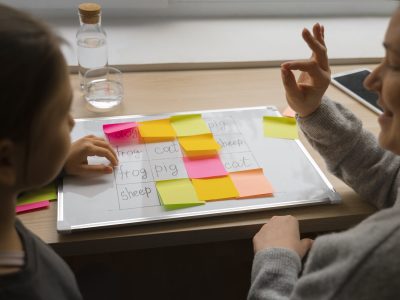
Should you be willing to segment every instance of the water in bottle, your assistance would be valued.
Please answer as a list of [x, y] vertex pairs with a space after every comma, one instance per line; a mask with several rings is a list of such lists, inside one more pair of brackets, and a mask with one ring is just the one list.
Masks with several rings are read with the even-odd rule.
[[78, 62], [80, 83], [82, 90], [84, 87], [83, 76], [87, 70], [107, 66], [108, 60], [106, 34], [101, 25], [101, 6], [95, 3], [83, 3], [79, 5], [80, 27], [76, 35], [77, 42]]

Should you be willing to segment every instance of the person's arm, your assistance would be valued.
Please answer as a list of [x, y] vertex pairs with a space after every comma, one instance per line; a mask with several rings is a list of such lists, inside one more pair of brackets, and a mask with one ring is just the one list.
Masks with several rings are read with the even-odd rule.
[[248, 300], [265, 299], [288, 299], [298, 279], [298, 275], [301, 269], [301, 261], [299, 255], [293, 251], [286, 248], [269, 248], [256, 253], [253, 262], [251, 278], [251, 286], [248, 295]]
[[265, 299], [288, 299], [297, 281], [299, 273], [301, 269], [301, 260], [306, 254], [312, 245], [313, 241], [309, 239], [300, 239], [298, 220], [291, 216], [282, 216], [278, 217], [274, 216], [261, 229], [253, 238], [253, 243], [255, 255], [252, 268], [251, 285], [248, 295], [248, 300]]
[[[330, 81], [330, 71], [324, 39], [324, 28], [317, 23], [313, 28], [314, 36], [306, 30], [303, 31], [303, 37], [313, 52], [309, 60], [289, 62], [282, 64], [281, 73], [288, 103], [297, 112], [299, 124], [305, 135], [315, 149], [322, 155], [331, 171], [349, 185], [366, 200], [381, 208], [393, 205], [400, 182], [399, 172], [400, 166], [400, 158], [393, 154], [380, 148], [375, 138], [369, 133], [362, 129], [362, 124], [352, 113], [340, 105], [332, 102], [325, 98], [321, 101]], [[291, 70], [300, 70], [301, 74], [297, 82]]]
[[298, 121], [301, 128], [310, 143], [323, 157], [330, 171], [349, 185], [363, 198], [380, 208], [391, 206], [395, 202], [398, 189], [400, 185], [400, 157], [392, 153], [381, 148], [373, 135], [362, 128], [361, 121], [356, 118], [351, 112], [338, 103], [335, 103], [324, 97], [320, 107], [312, 114], [304, 118], [299, 117]]
[[376, 213], [357, 226], [344, 232], [328, 234], [318, 237], [312, 245], [302, 274], [299, 278], [301, 252], [297, 252], [300, 244], [297, 236], [285, 230], [292, 228], [291, 232], [295, 232], [297, 225], [294, 218], [288, 217], [275, 217], [269, 221], [271, 227], [267, 223], [255, 237], [254, 242], [255, 250], [260, 249], [254, 259], [252, 274], [252, 283], [248, 296], [248, 300], [265, 299], [277, 300], [290, 299], [304, 300], [335, 299], [399, 299], [398, 279], [400, 275], [398, 265], [398, 250], [400, 246], [400, 234], [398, 218], [399, 212], [399, 206]]

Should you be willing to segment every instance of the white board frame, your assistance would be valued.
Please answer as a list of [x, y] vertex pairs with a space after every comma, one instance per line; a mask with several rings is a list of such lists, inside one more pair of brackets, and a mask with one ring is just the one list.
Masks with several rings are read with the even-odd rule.
[[[167, 213], [161, 213], [157, 215], [149, 215], [140, 217], [124, 218], [113, 220], [85, 222], [80, 222], [78, 225], [71, 222], [69, 216], [65, 214], [66, 206], [67, 205], [64, 192], [64, 184], [59, 184], [58, 193], [57, 230], [61, 233], [70, 233], [74, 231], [139, 224], [170, 221], [182, 219], [206, 217], [221, 215], [233, 214], [283, 208], [315, 205], [324, 204], [335, 204], [341, 202], [341, 198], [332, 185], [305, 148], [299, 139], [291, 142], [296, 144], [306, 159], [317, 173], [322, 184], [326, 191], [317, 198], [292, 200], [279, 203], [272, 203], [268, 201], [255, 204], [247, 199], [243, 200], [250, 204], [239, 207], [223, 207], [226, 201], [240, 201], [242, 200], [228, 200], [209, 202], [205, 205], [171, 211]], [[254, 107], [214, 110], [185, 112], [151, 115], [146, 116], [142, 115], [119, 116], [111, 117], [76, 119], [76, 123], [101, 120], [108, 121], [112, 121], [133, 118], [159, 119], [175, 115], [198, 113], [206, 114], [209, 113], [246, 112], [254, 111], [258, 113], [267, 112], [271, 115], [280, 115], [279, 111], [273, 106], [263, 106], [259, 107]], [[219, 207], [206, 210], [202, 209], [207, 205], [211, 206], [215, 205], [210, 203], [218, 203]]]

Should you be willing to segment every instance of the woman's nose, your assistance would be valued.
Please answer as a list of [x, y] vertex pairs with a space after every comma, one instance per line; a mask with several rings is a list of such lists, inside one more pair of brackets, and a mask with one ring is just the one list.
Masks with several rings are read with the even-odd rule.
[[377, 92], [375, 93], [380, 93], [382, 85], [382, 76], [383, 66], [381, 62], [365, 79], [364, 82], [364, 87], [370, 91]]

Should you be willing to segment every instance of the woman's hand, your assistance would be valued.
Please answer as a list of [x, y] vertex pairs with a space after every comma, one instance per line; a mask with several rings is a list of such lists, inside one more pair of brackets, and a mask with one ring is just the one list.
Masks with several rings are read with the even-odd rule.
[[[290, 107], [299, 114], [300, 117], [305, 117], [311, 114], [320, 106], [322, 97], [329, 85], [331, 75], [324, 38], [324, 27], [317, 23], [313, 27], [313, 35], [307, 29], [303, 29], [302, 36], [312, 51], [312, 57], [308, 60], [303, 60], [287, 62], [281, 65], [281, 74], [286, 94], [287, 101]], [[302, 71], [297, 81], [297, 83], [292, 70], [298, 70]]]
[[[82, 138], [73, 143], [67, 158], [64, 168], [66, 174], [71, 175], [80, 175], [82, 176], [87, 175], [104, 174], [108, 174], [113, 172], [113, 167], [117, 165], [118, 161], [117, 156], [115, 152], [108, 142], [101, 138], [91, 135]], [[111, 162], [109, 165], [89, 165], [87, 158], [89, 156], [97, 156], [104, 157]]]
[[286, 248], [295, 251], [302, 259], [311, 247], [313, 240], [309, 239], [304, 239], [300, 240], [300, 236], [298, 222], [293, 216], [275, 216], [270, 219], [268, 223], [264, 225], [258, 233], [254, 236], [253, 241], [254, 252], [256, 253], [259, 251], [270, 248]]

